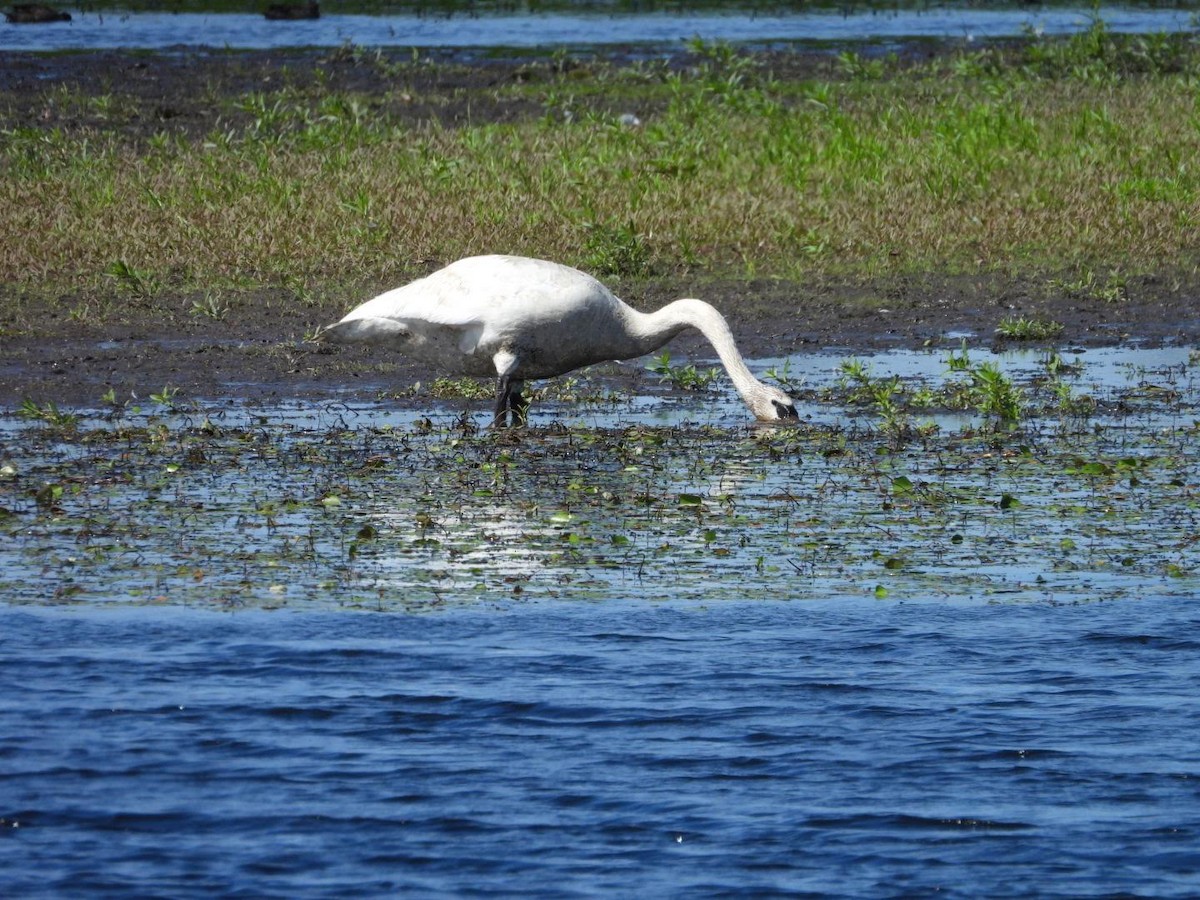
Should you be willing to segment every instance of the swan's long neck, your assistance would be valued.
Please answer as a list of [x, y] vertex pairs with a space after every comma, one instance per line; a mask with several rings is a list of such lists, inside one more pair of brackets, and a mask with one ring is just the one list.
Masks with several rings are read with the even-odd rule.
[[634, 338], [639, 341], [639, 356], [657, 350], [686, 328], [697, 328], [712, 345], [740, 396], [749, 404], [754, 390], [763, 386], [750, 372], [737, 348], [731, 331], [725, 319], [714, 307], [703, 301], [695, 299], [679, 299], [654, 312], [646, 314], [636, 313]]

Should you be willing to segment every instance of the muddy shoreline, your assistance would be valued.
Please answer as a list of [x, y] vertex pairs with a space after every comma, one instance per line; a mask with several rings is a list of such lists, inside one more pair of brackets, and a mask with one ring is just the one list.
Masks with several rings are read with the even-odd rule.
[[[220, 321], [197, 318], [160, 300], [109, 324], [90, 325], [50, 308], [31, 313], [30, 332], [7, 336], [0, 371], [0, 395], [10, 410], [27, 399], [75, 407], [95, 407], [110, 389], [118, 400], [147, 396], [170, 385], [182, 399], [255, 399], [345, 396], [348, 391], [366, 397], [407, 390], [415, 381], [429, 382], [438, 375], [377, 349], [317, 345], [303, 339], [319, 325], [334, 321], [344, 308], [306, 308], [266, 302], [252, 294]], [[1181, 290], [1147, 294], [1118, 303], [1033, 296], [1019, 284], [996, 279], [962, 280], [931, 276], [918, 282], [858, 285], [826, 283], [807, 284], [707, 283], [702, 290], [687, 290], [686, 279], [663, 279], [630, 300], [647, 308], [676, 294], [699, 294], [728, 309], [750, 298], [749, 308], [729, 316], [743, 353], [752, 359], [808, 353], [866, 353], [887, 348], [956, 347], [964, 336], [974, 348], [1013, 346], [994, 335], [996, 325], [1006, 316], [1047, 317], [1066, 326], [1055, 347], [1081, 348], [1123, 345], [1195, 345], [1199, 333], [1196, 295]], [[713, 351], [698, 337], [682, 336], [669, 346], [675, 359], [710, 359]], [[346, 297], [346, 309], [363, 298]]]
[[[387, 354], [363, 348], [326, 348], [306, 342], [304, 337], [368, 297], [361, 289], [347, 290], [346, 295], [302, 302], [281, 288], [252, 289], [232, 296], [220, 318], [198, 314], [193, 291], [167, 287], [148, 299], [131, 296], [114, 287], [51, 299], [27, 297], [20, 285], [0, 285], [0, 332], [5, 338], [0, 365], [0, 406], [11, 410], [27, 399], [73, 407], [95, 407], [110, 389], [119, 400], [172, 387], [185, 399], [320, 397], [402, 390], [437, 376]], [[1194, 345], [1200, 336], [1200, 277], [1186, 271], [1127, 276], [1119, 298], [1066, 288], [1043, 272], [1017, 276], [986, 272], [975, 275], [926, 274], [853, 281], [822, 277], [803, 282], [719, 279], [698, 273], [656, 273], [642, 280], [611, 283], [616, 293], [639, 308], [651, 308], [678, 296], [700, 296], [726, 311], [744, 353], [753, 359], [816, 352], [864, 353], [889, 347], [956, 346], [963, 335], [975, 346], [1000, 346], [995, 330], [1003, 317], [1051, 318], [1065, 327], [1055, 346], [1085, 348], [1126, 343]], [[506, 101], [483, 89], [507, 80], [549, 77], [543, 65], [517, 60], [411, 68], [401, 90], [375, 66], [325, 51], [143, 54], [106, 51], [60, 55], [8, 54], [0, 71], [0, 105], [9, 128], [117, 129], [135, 141], [165, 130], [193, 136], [213, 128], [216, 114], [211, 97], [306, 84], [319, 77], [337, 87], [370, 93], [391, 114], [455, 124], [466, 116], [501, 121], [542, 114], [526, 101]], [[65, 109], [46, 100], [59, 84], [121, 97], [119, 121], [92, 122], [87, 109]], [[768, 60], [784, 75], [816, 77], [831, 70], [830, 56], [789, 54]], [[670, 347], [674, 356], [709, 358], [712, 352], [697, 338], [681, 338]], [[412, 97], [438, 97], [436, 105], [412, 101]], [[429, 260], [429, 270], [450, 260]]]

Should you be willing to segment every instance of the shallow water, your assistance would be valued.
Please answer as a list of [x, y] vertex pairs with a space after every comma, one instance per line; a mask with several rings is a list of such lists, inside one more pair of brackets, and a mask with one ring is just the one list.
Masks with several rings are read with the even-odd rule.
[[[536, 405], [531, 429], [499, 434], [473, 430], [480, 403], [315, 403], [257, 407], [211, 403], [88, 414], [72, 427], [0, 418], [0, 861], [8, 896], [705, 896], [1194, 897], [1200, 878], [1200, 500], [1200, 366], [1186, 348], [1065, 352], [1072, 395], [1091, 404], [1068, 414], [1047, 407], [1042, 353], [985, 354], [1027, 391], [1028, 416], [1016, 431], [993, 428], [980, 412], [938, 412], [941, 428], [900, 440], [836, 386], [840, 356], [754, 362], [790, 377], [805, 416], [798, 429], [752, 429], [728, 387], [702, 394], [648, 388], [628, 395], [582, 382]], [[947, 352], [893, 352], [864, 359], [880, 377], [895, 372], [909, 393], [964, 377], [946, 372]]]
[[[816, 600], [832, 598], [1078, 600], [1190, 595], [1199, 584], [1200, 370], [1187, 348], [1064, 352], [1068, 373], [1048, 381], [1044, 353], [974, 354], [968, 364], [1006, 372], [1025, 404], [1020, 426], [1005, 427], [981, 410], [917, 406], [888, 422], [844, 380], [843, 357], [814, 355], [755, 363], [758, 371], [787, 379], [802, 415], [799, 428], [756, 428], [726, 382], [707, 392], [681, 391], [649, 382], [629, 393], [583, 375], [552, 381], [535, 404], [529, 430], [486, 430], [486, 401], [328, 402], [255, 407], [198, 401], [172, 409], [127, 406], [61, 426], [12, 418], [0, 422], [0, 595], [12, 604], [127, 603], [243, 607], [412, 609], [506, 595], [535, 599]], [[877, 385], [894, 376], [902, 398], [957, 396], [970, 376], [949, 370], [949, 351], [883, 353], [860, 361]]]
[[[920, 10], [860, 11], [846, 15], [826, 12], [765, 15], [752, 12], [710, 13], [565, 14], [560, 13], [471, 16], [386, 15], [382, 16], [328, 14], [315, 21], [271, 22], [256, 14], [176, 13], [93, 13], [71, 10], [73, 21], [41, 27], [0, 24], [0, 49], [19, 50], [106, 49], [164, 49], [183, 46], [244, 49], [265, 49], [301, 46], [337, 46], [348, 42], [360, 46], [405, 47], [519, 48], [616, 44], [677, 45], [691, 38], [737, 42], [808, 41], [834, 42], [899, 40], [917, 37], [966, 40], [1019, 36], [1027, 27], [1051, 35], [1075, 33], [1088, 27], [1093, 8], [1085, 4], [1073, 9], [990, 9], [952, 4]], [[1191, 11], [1104, 4], [1099, 10], [1111, 30], [1122, 32], [1177, 32], [1192, 28]]]
[[958, 605], [861, 601], [755, 604], [500, 602], [428, 615], [250, 612], [227, 615], [172, 609], [0, 611], [0, 760], [0, 860], [8, 896], [338, 897], [355, 896], [708, 896], [1189, 897], [1200, 882], [1200, 753], [1200, 617], [1194, 600], [1147, 599], [1079, 605]]

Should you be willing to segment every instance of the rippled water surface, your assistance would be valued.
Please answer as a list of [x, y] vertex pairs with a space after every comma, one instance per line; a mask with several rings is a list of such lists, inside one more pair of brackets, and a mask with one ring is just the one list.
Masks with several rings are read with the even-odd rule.
[[1145, 600], [1068, 606], [842, 602], [746, 604], [500, 603], [423, 615], [262, 612], [223, 614], [147, 609], [1, 612], [0, 859], [9, 896], [378, 896], [423, 894], [528, 896], [801, 895], [840, 897], [927, 895], [969, 897], [1194, 896], [1200, 877], [1200, 613], [1192, 600]]
[[[967, 355], [966, 347], [857, 360], [815, 355], [753, 363], [791, 386], [803, 416], [797, 428], [753, 429], [729, 387], [690, 393], [625, 376], [563, 378], [535, 404], [529, 429], [498, 433], [475, 429], [486, 401], [333, 402], [253, 407], [180, 399], [77, 412], [34, 406], [0, 420], [0, 858], [5, 897], [711, 896], [1192, 897], [1200, 885], [1200, 363], [1188, 348]], [[1021, 421], [1006, 426], [981, 409], [969, 383], [995, 369], [1020, 393]]]
[[[850, 15], [829, 11], [773, 15], [755, 11], [709, 12], [575, 13], [553, 12], [504, 15], [324, 15], [319, 20], [292, 22], [267, 21], [259, 14], [74, 12], [72, 21], [43, 27], [0, 25], [0, 49], [43, 50], [101, 48], [163, 49], [182, 45], [255, 49], [301, 46], [336, 46], [346, 42], [370, 46], [431, 47], [541, 47], [616, 44], [677, 44], [692, 37], [739, 42], [892, 40], [918, 37], [958, 39], [1012, 37], [1029, 28], [1048, 34], [1071, 34], [1087, 27], [1094, 9], [1086, 3], [1074, 8], [979, 8], [979, 4], [945, 4], [923, 9], [873, 11], [860, 7]], [[1192, 26], [1191, 11], [1101, 4], [1100, 11], [1111, 30], [1126, 32], [1182, 31]]]

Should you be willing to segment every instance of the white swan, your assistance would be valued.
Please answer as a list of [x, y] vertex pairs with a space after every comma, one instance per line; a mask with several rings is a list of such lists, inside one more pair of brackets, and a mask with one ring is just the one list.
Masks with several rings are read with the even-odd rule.
[[680, 299], [648, 315], [632, 309], [590, 275], [551, 261], [494, 255], [464, 258], [428, 276], [363, 303], [320, 334], [322, 339], [337, 342], [362, 341], [389, 347], [452, 374], [498, 377], [494, 425], [505, 425], [511, 412], [513, 425], [524, 423], [527, 406], [519, 394], [524, 381], [556, 376], [590, 364], [635, 358], [657, 350], [685, 328], [698, 328], [713, 345], [740, 396], [759, 420], [772, 421], [797, 418], [792, 397], [755, 379], [740, 356], [725, 318], [709, 304], [695, 299]]

